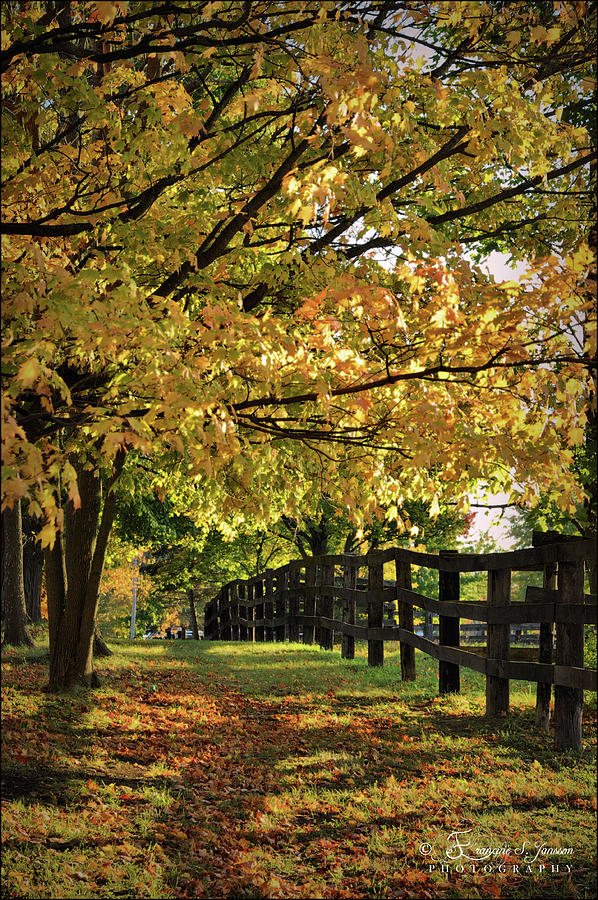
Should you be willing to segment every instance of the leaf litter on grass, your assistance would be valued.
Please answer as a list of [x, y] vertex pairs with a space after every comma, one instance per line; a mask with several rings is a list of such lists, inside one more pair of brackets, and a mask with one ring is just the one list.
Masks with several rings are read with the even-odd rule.
[[[284, 645], [211, 644], [161, 645], [159, 651], [124, 642], [102, 666], [105, 688], [81, 696], [54, 698], [42, 693], [43, 667], [38, 663], [6, 666], [3, 679], [3, 888], [7, 896], [48, 897], [494, 897], [589, 897], [595, 894], [595, 742], [588, 728], [581, 757], [554, 756], [551, 739], [533, 728], [533, 696], [528, 693], [507, 720], [490, 722], [483, 717], [483, 681], [465, 677], [463, 696], [436, 699], [435, 669], [430, 661], [418, 655], [418, 682], [401, 685], [396, 653], [389, 652], [384, 670], [368, 669], [363, 653], [352, 663], [315, 649]], [[573, 871], [515, 871], [516, 854], [504, 855], [505, 872], [445, 871], [421, 854], [423, 843], [441, 850], [454, 829], [469, 830], [489, 848], [519, 841], [574, 848]]]

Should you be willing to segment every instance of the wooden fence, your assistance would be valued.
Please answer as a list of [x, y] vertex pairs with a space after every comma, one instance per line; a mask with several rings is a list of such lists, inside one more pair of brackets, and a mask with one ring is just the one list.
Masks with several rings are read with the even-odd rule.
[[[596, 595], [584, 593], [584, 565], [595, 572], [596, 550], [594, 540], [555, 539], [549, 535], [535, 534], [533, 548], [499, 553], [469, 554], [446, 551], [437, 555], [396, 548], [372, 552], [365, 556], [342, 554], [296, 560], [246, 580], [230, 581], [205, 608], [205, 639], [252, 641], [300, 641], [333, 650], [335, 633], [341, 636], [341, 657], [353, 659], [356, 639], [367, 640], [369, 666], [384, 665], [384, 641], [400, 641], [402, 680], [415, 680], [415, 647], [439, 661], [439, 693], [459, 692], [461, 665], [486, 675], [486, 715], [505, 715], [509, 709], [509, 678], [537, 683], [536, 723], [546, 730], [549, 724], [551, 689], [554, 684], [554, 724], [556, 749], [581, 749], [583, 690], [597, 691], [597, 670], [584, 668], [584, 625], [596, 625]], [[487, 572], [487, 593], [485, 602], [460, 602], [460, 572]], [[511, 649], [511, 629], [536, 624], [539, 636], [536, 662]], [[412, 591], [411, 565], [438, 570], [439, 600]], [[543, 571], [543, 588], [528, 586], [525, 602], [511, 603], [511, 575], [513, 571]], [[461, 645], [460, 618], [486, 625], [486, 647], [464, 649]], [[414, 633], [414, 607], [439, 616], [438, 641]], [[395, 581], [384, 580], [384, 566], [394, 562]], [[367, 580], [359, 576], [365, 569]]]

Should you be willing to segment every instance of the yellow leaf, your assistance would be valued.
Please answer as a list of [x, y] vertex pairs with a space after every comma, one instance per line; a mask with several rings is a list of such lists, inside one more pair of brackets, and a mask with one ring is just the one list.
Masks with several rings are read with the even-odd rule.
[[521, 36], [521, 31], [513, 31], [508, 34], [507, 41], [509, 48], [512, 48], [520, 42]]
[[555, 26], [548, 29], [547, 32], [546, 41], [549, 45], [555, 42], [560, 39], [561, 33], [561, 28]]
[[115, 3], [108, 0], [103, 0], [94, 4], [92, 15], [90, 18], [101, 22], [104, 24], [111, 24], [118, 14], [120, 4]]
[[570, 430], [568, 437], [567, 443], [569, 447], [581, 444], [584, 438], [584, 429], [575, 427]]
[[12, 500], [11, 509], [15, 501], [22, 499], [28, 492], [28, 486], [24, 480], [17, 476], [18, 477], [8, 479], [3, 486], [3, 490], [7, 499]]
[[302, 220], [303, 225], [307, 225], [311, 220], [313, 216], [313, 206], [301, 206], [299, 210], [298, 217]]
[[548, 33], [546, 28], [540, 25], [530, 28], [530, 39], [535, 42], [542, 43], [546, 41], [547, 35]]
[[198, 135], [202, 127], [202, 120], [196, 115], [188, 113], [183, 113], [174, 120], [175, 123], [186, 137], [194, 137]]
[[25, 388], [30, 388], [39, 377], [40, 373], [40, 367], [38, 362], [34, 359], [30, 359], [21, 365], [17, 377]]
[[64, 483], [68, 486], [68, 497], [72, 502], [75, 509], [79, 509], [81, 505], [81, 501], [78, 489], [77, 476], [76, 472], [72, 465], [67, 460], [63, 472]]
[[46, 524], [41, 530], [38, 535], [38, 540], [40, 541], [42, 549], [48, 547], [53, 550], [56, 537], [56, 530], [53, 524]]

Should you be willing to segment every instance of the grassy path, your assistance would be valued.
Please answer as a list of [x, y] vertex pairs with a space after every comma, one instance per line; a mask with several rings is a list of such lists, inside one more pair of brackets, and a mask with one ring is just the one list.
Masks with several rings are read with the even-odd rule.
[[[596, 895], [595, 699], [586, 713], [584, 752], [581, 756], [554, 756], [551, 739], [533, 727], [533, 686], [512, 684], [512, 715], [497, 722], [484, 719], [484, 681], [474, 673], [462, 671], [463, 695], [437, 699], [437, 666], [418, 654], [418, 682], [401, 684], [397, 651], [389, 650], [384, 669], [369, 670], [364, 654], [353, 662], [340, 661], [338, 654], [297, 646], [123, 641], [114, 656], [99, 663], [105, 687], [73, 698], [51, 698], [40, 691], [46, 673], [42, 650], [3, 654], [2, 894], [9, 897], [327, 897], [592, 897]], [[483, 846], [495, 852], [479, 861], [466, 859]]]

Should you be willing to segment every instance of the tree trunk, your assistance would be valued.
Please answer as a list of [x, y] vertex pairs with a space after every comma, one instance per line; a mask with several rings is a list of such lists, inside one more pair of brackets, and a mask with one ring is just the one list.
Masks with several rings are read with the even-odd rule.
[[44, 554], [40, 544], [36, 539], [38, 533], [37, 520], [26, 514], [22, 514], [23, 548], [23, 574], [26, 608], [29, 621], [35, 624], [40, 623], [42, 619], [41, 610], [41, 594]]
[[7, 508], [2, 512], [3, 538], [3, 551], [2, 555], [3, 567], [2, 575], [5, 617], [5, 623], [4, 644], [16, 646], [24, 645], [33, 647], [34, 643], [27, 629], [27, 617], [23, 577], [23, 557], [21, 507], [20, 500], [16, 500], [11, 510]]
[[187, 590], [187, 596], [189, 604], [191, 626], [194, 640], [199, 640], [199, 632], [196, 609], [195, 602], [195, 591], [191, 588]]
[[96, 687], [99, 682], [93, 666], [93, 650], [100, 583], [108, 540], [116, 508], [116, 497], [113, 489], [122, 469], [125, 454], [121, 451], [118, 455], [109, 483], [100, 519], [101, 482], [97, 473], [76, 463], [81, 504], [77, 510], [70, 501], [65, 511], [65, 530], [64, 553], [58, 540], [54, 552], [46, 555], [47, 568], [46, 573], [49, 616], [51, 625], [49, 691], [67, 691], [78, 686]]
[[64, 557], [62, 534], [58, 532], [53, 546], [45, 548], [44, 557], [44, 562], [46, 574], [46, 586], [48, 613], [49, 637], [49, 651], [51, 659], [56, 641], [58, 624], [64, 612], [66, 592], [66, 571]]
[[113, 655], [113, 651], [108, 647], [102, 634], [98, 623], [96, 621], [93, 640], [93, 657], [107, 657]]

